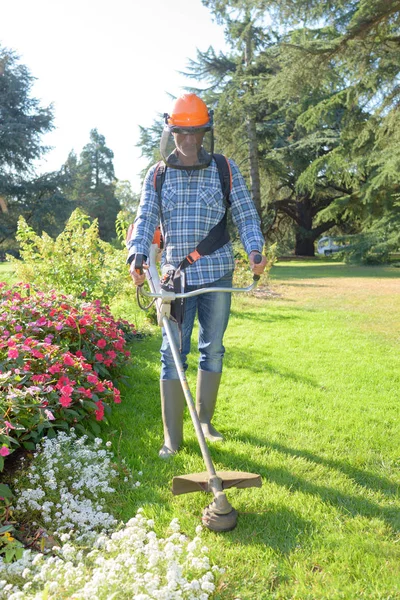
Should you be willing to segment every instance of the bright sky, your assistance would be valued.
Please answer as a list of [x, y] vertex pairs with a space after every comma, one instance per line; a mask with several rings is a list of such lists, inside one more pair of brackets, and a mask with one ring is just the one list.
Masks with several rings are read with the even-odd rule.
[[140, 150], [135, 147], [139, 137], [139, 125], [150, 126], [159, 113], [168, 112], [171, 102], [166, 92], [178, 95], [184, 86], [194, 83], [177, 73], [186, 68], [188, 58], [196, 58], [196, 48], [205, 51], [211, 44], [217, 51], [225, 48], [223, 28], [212, 21], [211, 14], [198, 0], [15, 0], [3, 3], [0, 12], [0, 45], [15, 50], [36, 80], [32, 93], [46, 106], [53, 102], [56, 129], [43, 138], [44, 143], [53, 147], [39, 171], [50, 171], [59, 169], [72, 149], [79, 153], [88, 141], [90, 129], [95, 128], [106, 138], [106, 144], [115, 152], [114, 164], [117, 178], [130, 180], [134, 191], [139, 191], [139, 173], [146, 163], [140, 158]]

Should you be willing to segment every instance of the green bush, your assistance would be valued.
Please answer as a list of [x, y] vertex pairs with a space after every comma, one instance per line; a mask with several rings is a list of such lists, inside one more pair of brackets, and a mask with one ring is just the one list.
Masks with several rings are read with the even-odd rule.
[[107, 304], [118, 295], [125, 291], [130, 282], [128, 271], [125, 262], [126, 258], [124, 250], [117, 249], [100, 239], [97, 219], [93, 221], [78, 208], [71, 215], [63, 232], [55, 240], [44, 232], [40, 237], [27, 223], [22, 216], [19, 220], [16, 238], [20, 245], [21, 260], [8, 256], [15, 268], [17, 277], [26, 282], [34, 283], [42, 289], [56, 289], [63, 293], [71, 294], [76, 297], [84, 297], [89, 300], [98, 299]]

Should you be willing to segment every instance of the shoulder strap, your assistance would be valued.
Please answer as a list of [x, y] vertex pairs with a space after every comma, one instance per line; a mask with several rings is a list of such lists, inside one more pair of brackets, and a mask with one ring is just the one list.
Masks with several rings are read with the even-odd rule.
[[216, 163], [220, 180], [225, 206], [231, 206], [230, 197], [230, 192], [232, 188], [232, 174], [230, 165], [228, 159], [224, 155], [218, 154], [213, 154], [213, 157]]
[[167, 167], [163, 161], [159, 161], [156, 166], [153, 177], [153, 182], [154, 188], [158, 196], [160, 203], [161, 201], [161, 195], [162, 187], [164, 183], [166, 172]]

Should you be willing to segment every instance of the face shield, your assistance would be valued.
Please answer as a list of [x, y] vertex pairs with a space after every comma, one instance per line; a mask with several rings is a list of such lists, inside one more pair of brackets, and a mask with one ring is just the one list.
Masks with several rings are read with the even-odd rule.
[[212, 120], [204, 126], [188, 127], [181, 127], [168, 124], [168, 115], [164, 115], [166, 122], [162, 135], [160, 145], [160, 151], [163, 160], [168, 167], [187, 170], [193, 170], [206, 168], [210, 165], [212, 158], [214, 142]]

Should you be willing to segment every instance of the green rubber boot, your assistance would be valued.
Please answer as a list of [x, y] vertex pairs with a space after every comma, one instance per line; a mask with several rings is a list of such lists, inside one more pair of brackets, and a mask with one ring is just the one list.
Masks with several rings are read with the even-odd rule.
[[164, 431], [164, 444], [159, 452], [160, 458], [167, 459], [177, 452], [183, 440], [183, 418], [185, 403], [185, 399], [181, 385], [180, 380], [160, 380], [160, 388], [162, 416]]
[[196, 408], [205, 438], [211, 442], [223, 441], [223, 436], [212, 426], [211, 421], [214, 414], [219, 386], [222, 373], [217, 373], [205, 371], [199, 369], [198, 373], [196, 395]]

